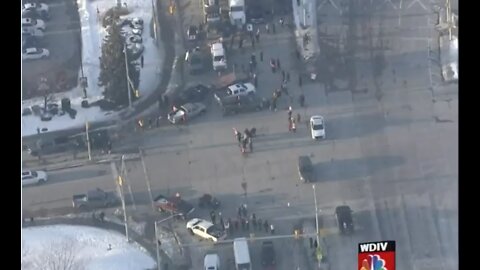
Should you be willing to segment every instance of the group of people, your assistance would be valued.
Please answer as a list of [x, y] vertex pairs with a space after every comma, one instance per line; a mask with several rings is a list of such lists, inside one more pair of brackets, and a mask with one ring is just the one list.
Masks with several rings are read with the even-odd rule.
[[242, 153], [246, 153], [247, 149], [247, 145], [248, 146], [249, 152], [253, 152], [253, 139], [256, 135], [256, 127], [255, 129], [254, 127], [249, 130], [248, 128], [245, 129], [243, 134], [235, 128], [233, 128], [235, 137], [237, 141]]
[[[248, 217], [247, 206], [246, 204], [242, 204], [238, 209], [238, 213], [236, 218], [228, 218], [227, 220], [223, 220], [221, 212], [219, 212], [219, 225], [221, 226], [222, 230], [226, 231], [229, 235], [233, 235], [235, 231], [241, 230], [245, 232], [252, 230], [255, 231], [260, 231], [265, 230], [265, 234], [270, 232], [272, 235], [275, 233], [275, 229], [274, 225], [268, 222], [268, 220], [263, 220], [256, 217], [255, 213], [253, 213]], [[216, 224], [216, 216], [215, 211], [212, 210], [210, 213], [211, 220], [213, 224]]]

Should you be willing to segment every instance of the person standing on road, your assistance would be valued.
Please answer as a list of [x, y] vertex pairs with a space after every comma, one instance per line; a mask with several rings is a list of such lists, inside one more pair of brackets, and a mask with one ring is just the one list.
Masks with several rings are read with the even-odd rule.
[[258, 81], [257, 74], [255, 73], [253, 74], [254, 86], [257, 87], [258, 87]]
[[301, 93], [299, 97], [299, 103], [302, 108], [304, 107], [305, 103], [305, 97], [303, 93]]
[[211, 220], [213, 224], [217, 223], [215, 222], [216, 220], [216, 216], [214, 211], [212, 210], [210, 213]]
[[219, 222], [221, 226], [223, 231], [225, 231], [225, 224], [223, 218], [220, 216]]
[[263, 62], [263, 51], [260, 51], [260, 61]]
[[291, 119], [293, 111], [291, 106], [289, 106], [288, 111], [288, 118]]
[[259, 42], [260, 36], [260, 30], [258, 27], [255, 35], [255, 37], [257, 42]]
[[299, 73], [298, 82], [299, 87], [302, 87], [302, 78], [300, 74]]
[[292, 128], [293, 133], [296, 133], [296, 125], [295, 120], [293, 117], [291, 121], [292, 125], [291, 124]]
[[300, 113], [297, 113], [297, 123], [301, 123], [301, 117]]
[[270, 24], [266, 23], [265, 28], [266, 32], [269, 34], [270, 32], [269, 25]]
[[270, 61], [270, 65], [271, 67], [272, 73], [275, 73], [276, 69], [275, 59], [273, 58], [272, 57]]
[[276, 66], [279, 68], [277, 69], [281, 69], [281, 66], [279, 58], [277, 58], [276, 61]]
[[260, 217], [257, 222], [257, 228], [256, 229], [260, 231], [261, 231], [262, 227], [262, 223], [263, 225], [262, 220]]
[[242, 217], [242, 209], [240, 206], [238, 209], [238, 214], [237, 212], [238, 217]]
[[251, 137], [249, 137], [248, 140], [249, 151], [252, 152], [253, 152], [253, 142], [251, 141], [253, 141]]
[[275, 232], [274, 225], [273, 224], [270, 224], [270, 231], [273, 236]]
[[285, 81], [286, 77], [286, 73], [283, 69], [282, 71], [282, 82]]
[[263, 225], [266, 233], [268, 233], [268, 231], [269, 225], [267, 220], [265, 220]]

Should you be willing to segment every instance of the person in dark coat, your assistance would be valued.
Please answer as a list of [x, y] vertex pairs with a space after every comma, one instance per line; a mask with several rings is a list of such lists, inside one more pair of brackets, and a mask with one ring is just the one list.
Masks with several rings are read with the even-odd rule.
[[211, 220], [213, 224], [215, 224], [216, 218], [215, 212], [212, 210], [210, 213]]
[[303, 93], [301, 93], [299, 97], [299, 103], [301, 107], [304, 107], [305, 103], [305, 97]]
[[241, 145], [242, 134], [239, 132], [236, 133], [237, 139], [239, 146]]
[[302, 87], [302, 79], [301, 75], [299, 75], [298, 80], [299, 87]]
[[257, 87], [258, 85], [258, 80], [257, 75], [255, 72], [253, 75], [254, 82], [254, 86]]
[[257, 228], [260, 232], [262, 228], [261, 229], [263, 222], [262, 224], [262, 220], [260, 217], [257, 222]]
[[263, 51], [260, 51], [260, 61], [263, 62]]
[[238, 214], [237, 212], [238, 217], [241, 217], [242, 215], [242, 209], [240, 206], [238, 209]]
[[219, 220], [222, 230], [225, 230], [225, 226], [224, 221], [222, 217], [221, 216]]
[[239, 222], [237, 218], [234, 223], [234, 227], [236, 231], [237, 230], [239, 229]]
[[252, 152], [253, 152], [253, 139], [252, 141], [251, 137], [249, 137], [248, 140], [249, 151]]
[[269, 225], [267, 220], [265, 220], [263, 225], [266, 233], [268, 233]]

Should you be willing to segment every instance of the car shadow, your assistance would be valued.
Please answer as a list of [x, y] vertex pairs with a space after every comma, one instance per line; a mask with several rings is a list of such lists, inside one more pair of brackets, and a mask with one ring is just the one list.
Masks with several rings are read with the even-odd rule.
[[329, 161], [316, 164], [313, 165], [315, 170], [316, 180], [320, 182], [342, 180], [346, 180], [356, 178], [368, 177], [378, 171], [401, 165], [405, 163], [405, 158], [401, 156], [374, 156], [368, 157], [338, 160], [333, 159]]

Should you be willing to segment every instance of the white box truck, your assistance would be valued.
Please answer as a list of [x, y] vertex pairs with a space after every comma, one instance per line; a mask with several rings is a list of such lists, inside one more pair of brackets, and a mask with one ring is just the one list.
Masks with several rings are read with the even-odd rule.
[[248, 244], [246, 238], [235, 238], [234, 241], [233, 245], [236, 270], [251, 270], [251, 263]]
[[225, 69], [227, 68], [227, 61], [225, 53], [225, 50], [222, 43], [220, 42], [216, 42], [211, 45], [212, 62], [213, 68], [215, 71]]
[[246, 22], [246, 13], [245, 0], [229, 0], [229, 15], [231, 24], [236, 26], [241, 29]]

